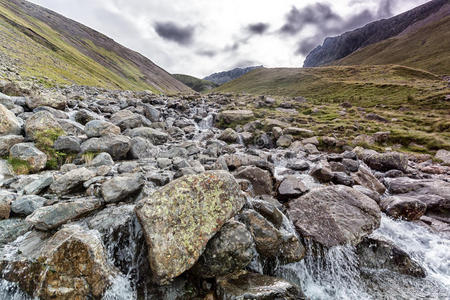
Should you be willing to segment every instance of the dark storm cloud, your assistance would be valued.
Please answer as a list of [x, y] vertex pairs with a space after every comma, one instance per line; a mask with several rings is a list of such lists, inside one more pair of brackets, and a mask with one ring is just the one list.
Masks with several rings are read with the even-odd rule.
[[247, 28], [246, 28], [249, 33], [254, 34], [258, 34], [260, 35], [264, 33], [268, 30], [270, 26], [268, 23], [264, 23], [260, 22], [261, 23], [256, 23], [248, 25]]
[[181, 45], [185, 46], [189, 45], [193, 42], [195, 27], [190, 25], [186, 26], [180, 26], [173, 22], [156, 22], [154, 26], [155, 30], [160, 37], [167, 40], [173, 41]]

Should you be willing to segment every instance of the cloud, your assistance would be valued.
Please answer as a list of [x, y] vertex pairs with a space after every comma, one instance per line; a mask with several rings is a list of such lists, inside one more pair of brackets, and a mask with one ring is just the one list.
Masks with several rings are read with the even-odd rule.
[[246, 29], [249, 32], [252, 34], [256, 34], [260, 35], [264, 33], [269, 29], [270, 25], [267, 23], [259, 22], [261, 23], [256, 23], [248, 25]]
[[173, 22], [156, 22], [154, 26], [155, 30], [159, 36], [164, 39], [172, 41], [184, 46], [190, 45], [193, 41], [195, 29], [195, 27], [190, 25], [186, 26], [180, 26]]
[[217, 52], [213, 50], [199, 50], [195, 53], [201, 56], [209, 57], [213, 57], [217, 55]]

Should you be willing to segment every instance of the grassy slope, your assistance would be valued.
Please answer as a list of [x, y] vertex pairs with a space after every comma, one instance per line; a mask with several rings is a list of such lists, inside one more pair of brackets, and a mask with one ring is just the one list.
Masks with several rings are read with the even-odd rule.
[[397, 36], [363, 48], [342, 59], [332, 64], [334, 65], [353, 65], [398, 64], [426, 70], [437, 74], [446, 75], [450, 74], [450, 15], [437, 21], [420, 28], [416, 31], [411, 33]]
[[[218, 88], [213, 91], [232, 93], [249, 93], [246, 108], [252, 109], [263, 118], [285, 119], [299, 126], [314, 129], [317, 135], [332, 135], [351, 142], [359, 134], [372, 134], [379, 131], [391, 131], [390, 145], [401, 144], [404, 150], [423, 152], [433, 151], [440, 148], [450, 149], [450, 103], [442, 99], [450, 92], [449, 84], [439, 77], [428, 72], [395, 65], [386, 66], [362, 66], [328, 67], [295, 69], [285, 68], [256, 70]], [[297, 114], [289, 115], [272, 108], [258, 108], [253, 105], [254, 95], [272, 94], [280, 102], [288, 100], [296, 96], [305, 96], [309, 101], [297, 107]], [[393, 121], [384, 123], [365, 119], [364, 114], [370, 111]], [[344, 116], [339, 115], [343, 110], [341, 102], [350, 102], [354, 108], [347, 109]]]
[[[29, 16], [19, 16], [1, 4], [5, 0], [0, 0], [0, 40], [2, 45], [0, 51], [12, 58], [17, 64], [20, 70], [20, 75], [27, 77], [35, 77], [40, 79], [41, 83], [49, 86], [57, 84], [73, 84], [88, 85], [116, 89], [151, 90], [158, 93], [158, 90], [140, 79], [142, 75], [138, 69], [130, 62], [105, 49], [95, 48], [94, 44], [86, 41], [87, 45], [118, 64], [124, 72], [122, 76], [106, 68], [67, 43], [60, 34], [42, 22]], [[46, 40], [52, 47], [47, 46], [26, 34], [16, 26], [10, 23], [19, 24]]]
[[210, 81], [197, 78], [189, 75], [179, 74], [172, 74], [176, 79], [182, 82], [194, 90], [198, 92], [204, 92], [212, 89], [213, 88], [217, 87], [218, 85]]

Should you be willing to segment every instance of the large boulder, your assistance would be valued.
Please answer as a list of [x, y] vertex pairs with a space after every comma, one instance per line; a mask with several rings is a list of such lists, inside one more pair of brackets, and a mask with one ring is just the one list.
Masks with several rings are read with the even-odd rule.
[[26, 105], [32, 110], [33, 110], [38, 107], [45, 106], [60, 110], [62, 110], [66, 107], [67, 100], [66, 96], [62, 95], [61, 93], [49, 91], [41, 91], [40, 94], [36, 95], [32, 97], [27, 97], [26, 100]]
[[0, 256], [0, 271], [6, 280], [17, 283], [20, 288], [34, 297], [41, 299], [100, 299], [118, 272], [108, 264], [106, 252], [101, 241], [95, 231], [88, 231], [79, 226], [72, 225], [63, 228], [49, 238], [46, 233], [33, 232], [27, 236], [16, 245], [14, 255], [4, 254]]
[[239, 273], [233, 274], [217, 279], [216, 296], [221, 300], [237, 300], [244, 299], [261, 300], [278, 299], [291, 300], [304, 299], [303, 294], [298, 287], [283, 279], [255, 273], [241, 272]]
[[305, 238], [310, 238], [326, 247], [330, 247], [349, 243], [356, 246], [363, 238], [379, 227], [381, 217], [380, 210], [376, 202], [367, 196], [349, 187], [340, 185], [335, 186], [323, 187], [312, 190], [307, 194], [289, 203], [288, 213], [296, 228], [300, 235]]
[[102, 120], [93, 120], [88, 122], [85, 126], [85, 132], [88, 137], [100, 137], [106, 135], [117, 135], [121, 133], [121, 129], [117, 126], [109, 122]]
[[396, 152], [379, 153], [375, 151], [371, 150], [366, 150], [358, 151], [357, 149], [358, 157], [361, 159], [371, 168], [378, 171], [384, 172], [395, 169], [403, 172], [407, 172], [408, 162], [408, 157], [404, 154]]
[[119, 135], [114, 135], [110, 136], [103, 136], [99, 138], [91, 138], [82, 143], [81, 148], [82, 153], [91, 152], [106, 152], [110, 154], [113, 159], [117, 160], [123, 158], [125, 158], [129, 151], [131, 146], [131, 142], [130, 138], [125, 136]]
[[160, 284], [165, 284], [193, 266], [205, 249], [208, 242], [221, 228], [223, 224], [241, 210], [245, 201], [240, 191], [239, 185], [230, 173], [223, 171], [210, 171], [199, 175], [187, 175], [172, 182], [141, 201], [136, 207], [136, 213], [144, 231], [149, 250], [148, 257], [155, 281]]
[[99, 199], [91, 198], [79, 199], [71, 202], [59, 203], [49, 206], [42, 207], [37, 209], [30, 215], [26, 219], [27, 222], [35, 228], [39, 230], [46, 231], [54, 229], [70, 221], [78, 218], [101, 207], [102, 203]]
[[435, 158], [440, 160], [446, 165], [450, 165], [450, 151], [443, 149], [439, 150], [438, 150], [435, 155]]
[[138, 127], [140, 128], [135, 128], [131, 130], [127, 133], [128, 136], [133, 137], [140, 137], [144, 138], [148, 140], [154, 145], [161, 145], [167, 142], [168, 138], [169, 138], [168, 134], [163, 132], [159, 130], [148, 127]]
[[273, 184], [272, 177], [270, 172], [254, 166], [245, 166], [247, 167], [242, 167], [237, 170], [234, 176], [239, 179], [245, 179], [250, 181], [252, 185], [254, 191], [256, 195], [263, 195], [265, 194], [270, 195], [273, 190]]
[[35, 139], [38, 134], [48, 131], [52, 131], [61, 135], [64, 132], [62, 128], [55, 117], [50, 113], [46, 111], [40, 111], [35, 113], [26, 120], [25, 125], [25, 133], [28, 138]]
[[47, 159], [46, 154], [41, 151], [32, 143], [20, 143], [14, 145], [10, 150], [10, 158], [16, 159], [27, 162], [31, 172], [38, 172], [46, 167]]
[[253, 112], [249, 110], [229, 110], [225, 111], [222, 111], [217, 117], [219, 122], [229, 125], [235, 123], [243, 123], [251, 120], [255, 117], [254, 116]]
[[116, 176], [109, 180], [103, 183], [101, 187], [101, 192], [106, 203], [117, 202], [124, 200], [140, 191], [144, 184], [144, 177], [140, 174], [129, 174], [122, 176]]
[[76, 137], [72, 136], [61, 136], [57, 138], [57, 139], [54, 143], [53, 148], [58, 151], [62, 151], [68, 153], [79, 153], [81, 150], [80, 144], [80, 140]]
[[381, 209], [388, 215], [394, 218], [399, 218], [404, 219], [409, 221], [414, 220], [419, 220], [425, 212], [427, 207], [426, 204], [416, 198], [403, 196], [390, 196], [381, 199], [380, 204]]
[[14, 113], [7, 109], [4, 105], [0, 104], [0, 135], [6, 135], [10, 134], [15, 135], [20, 135], [21, 131], [21, 124], [17, 118], [14, 114]]
[[204, 278], [209, 278], [226, 275], [246, 268], [250, 263], [255, 255], [254, 244], [252, 236], [243, 224], [239, 222], [231, 220], [224, 224], [220, 231], [208, 242], [206, 249], [193, 268], [194, 273]]

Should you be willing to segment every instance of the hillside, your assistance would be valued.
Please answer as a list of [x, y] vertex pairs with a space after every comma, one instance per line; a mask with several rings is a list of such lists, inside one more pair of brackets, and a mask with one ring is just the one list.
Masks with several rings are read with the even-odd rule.
[[[332, 63], [332, 62], [345, 57], [364, 47], [383, 41], [396, 36], [420, 24], [420, 26], [424, 26], [429, 22], [436, 22], [436, 15], [439, 15], [440, 11], [444, 6], [448, 6], [448, 0], [434, 0], [406, 12], [388, 19], [379, 20], [368, 24], [363, 27], [343, 34], [339, 36], [326, 38], [323, 45], [319, 46], [310, 52], [306, 58], [304, 63], [304, 67], [312, 67], [321, 66]], [[432, 54], [443, 47], [442, 43], [445, 40], [441, 40], [437, 43], [426, 42], [427, 51]], [[440, 37], [445, 37], [445, 29], [444, 32], [434, 33], [438, 42]], [[400, 64], [402, 62], [391, 60], [392, 63]], [[412, 49], [404, 48], [406, 54]], [[415, 68], [420, 66], [412, 65]], [[425, 20], [429, 21], [423, 22]]]
[[251, 71], [255, 69], [262, 68], [264, 67], [262, 66], [250, 66], [252, 67], [241, 68], [237, 68], [227, 71], [215, 73], [204, 78], [202, 79], [207, 80], [213, 82], [219, 85], [221, 85], [225, 83], [238, 78]]
[[[26, 1], [18, 0], [0, 0], [0, 55], [2, 59], [3, 69], [9, 70], [14, 67], [22, 77], [36, 77], [42, 84], [50, 86], [57, 84], [76, 84], [125, 89], [151, 90], [155, 92], [177, 92], [190, 91], [190, 89], [145, 57], [136, 52], [122, 46], [106, 36], [98, 32], [54, 12]], [[9, 60], [9, 64], [5, 64], [5, 60]]]
[[208, 91], [218, 86], [219, 85], [215, 83], [207, 80], [203, 80], [189, 75], [181, 74], [173, 74], [171, 75], [192, 89], [197, 92], [203, 92]]
[[333, 65], [382, 64], [399, 64], [416, 68], [420, 68], [438, 74], [445, 75], [450, 74], [450, 3], [440, 10], [442, 18], [435, 19], [431, 20], [424, 25], [419, 26], [397, 36], [391, 38], [363, 48], [340, 60], [333, 63]]

